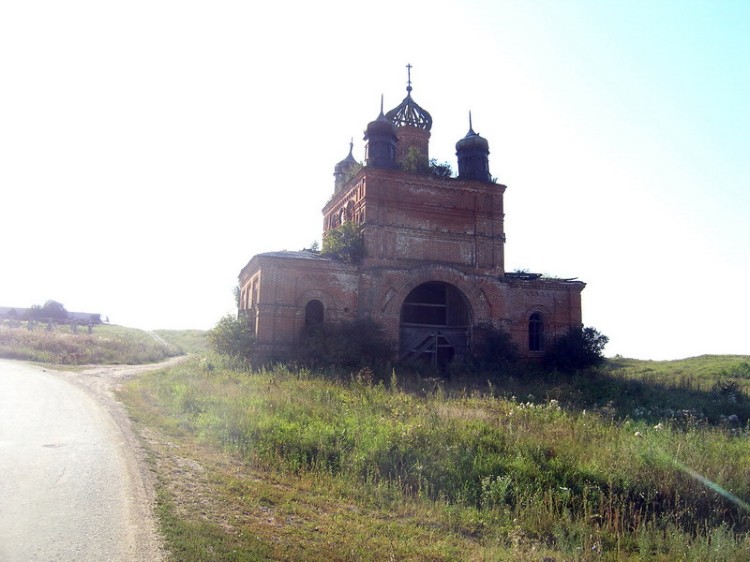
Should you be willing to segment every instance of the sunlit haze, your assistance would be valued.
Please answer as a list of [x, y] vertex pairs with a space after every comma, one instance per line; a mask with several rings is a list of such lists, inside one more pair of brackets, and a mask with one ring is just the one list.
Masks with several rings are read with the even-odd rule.
[[381, 93], [387, 110], [405, 97], [406, 63], [412, 64], [413, 98], [434, 117], [429, 156], [455, 165], [455, 142], [466, 134], [471, 110], [474, 129], [490, 142], [490, 173], [506, 186], [506, 267], [584, 280], [583, 321], [611, 338], [605, 354], [651, 359], [672, 359], [711, 353], [750, 354], [746, 320], [750, 315], [750, 188], [750, 3], [744, 1], [638, 0], [358, 2], [135, 1], [131, 2], [73, 1], [0, 3], [0, 209], [0, 306], [27, 307], [53, 298], [73, 311], [100, 312], [114, 323], [142, 328], [208, 328], [234, 308], [233, 291], [240, 270], [255, 253], [308, 247], [322, 236], [322, 208], [333, 192], [333, 165], [346, 156], [353, 136], [355, 159], [363, 160], [363, 129], [379, 113]]

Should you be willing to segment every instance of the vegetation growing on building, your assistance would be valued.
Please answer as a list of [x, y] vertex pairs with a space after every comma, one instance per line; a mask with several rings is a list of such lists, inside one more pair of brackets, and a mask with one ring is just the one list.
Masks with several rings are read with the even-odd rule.
[[427, 160], [422, 152], [417, 147], [410, 147], [400, 164], [400, 167], [402, 171], [428, 176], [447, 178], [453, 177], [453, 169], [449, 162], [439, 162], [434, 158]]
[[364, 255], [364, 244], [362, 234], [362, 225], [351, 221], [348, 221], [335, 228], [328, 230], [323, 237], [321, 255], [333, 258], [347, 264], [358, 264]]

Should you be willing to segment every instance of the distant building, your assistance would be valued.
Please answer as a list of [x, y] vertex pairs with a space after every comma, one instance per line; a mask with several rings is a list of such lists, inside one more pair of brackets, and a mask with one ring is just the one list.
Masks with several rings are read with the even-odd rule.
[[429, 141], [433, 117], [413, 100], [410, 79], [405, 99], [394, 109], [380, 115], [366, 127], [364, 167], [360, 167], [351, 153], [335, 166], [334, 194], [323, 210], [323, 236], [350, 220], [362, 226], [363, 250], [359, 263], [344, 263], [310, 250], [256, 254], [240, 272], [240, 311], [246, 314], [254, 330], [260, 351], [268, 357], [283, 356], [293, 348], [305, 326], [368, 317], [379, 323], [398, 348], [393, 351], [400, 359], [444, 363], [465, 354], [471, 345], [473, 326], [488, 322], [509, 332], [522, 355], [531, 358], [540, 356], [556, 337], [581, 324], [581, 293], [586, 284], [577, 280], [555, 279], [527, 273], [506, 273], [504, 261], [504, 193], [507, 186], [494, 182], [489, 171], [489, 146], [487, 140], [474, 132], [470, 118], [468, 134], [457, 142], [458, 177], [440, 177], [429, 172]]
[[75, 312], [65, 311], [64, 315], [51, 318], [42, 308], [8, 307], [0, 306], [0, 320], [4, 319], [15, 320], [41, 320], [46, 321], [50, 319], [59, 322], [96, 325], [102, 323], [101, 313]]

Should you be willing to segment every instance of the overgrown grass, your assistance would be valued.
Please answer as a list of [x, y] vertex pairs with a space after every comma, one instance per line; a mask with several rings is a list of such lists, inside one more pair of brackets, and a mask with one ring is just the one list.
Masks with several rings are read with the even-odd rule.
[[171, 344], [182, 350], [185, 353], [190, 353], [195, 354], [208, 352], [209, 347], [208, 338], [207, 336], [208, 332], [204, 330], [153, 330], [156, 334]]
[[[349, 502], [372, 514], [359, 525], [376, 529], [383, 512], [420, 513], [417, 521], [385, 547], [373, 538], [362, 559], [506, 559], [514, 553], [560, 556], [566, 560], [747, 560], [750, 556], [750, 514], [742, 499], [750, 500], [750, 452], [746, 387], [741, 375], [729, 394], [718, 382], [741, 370], [746, 358], [699, 359], [693, 372], [688, 361], [678, 365], [685, 373], [644, 380], [652, 371], [670, 373], [670, 363], [612, 361], [604, 371], [572, 378], [515, 373], [491, 378], [453, 376], [452, 380], [413, 378], [377, 382], [369, 372], [337, 379], [279, 368], [258, 373], [237, 372], [193, 362], [135, 381], [129, 392], [153, 409], [163, 427], [178, 427], [204, 445], [218, 448], [247, 467], [321, 485], [331, 505]], [[277, 541], [293, 540], [299, 529], [283, 525], [276, 530]], [[337, 550], [328, 559], [345, 559], [350, 543], [336, 535]]]
[[24, 327], [11, 328], [2, 326], [0, 330], [0, 356], [7, 358], [27, 360], [46, 363], [68, 365], [97, 364], [137, 364], [157, 362], [166, 358], [182, 354], [182, 350], [177, 346], [160, 342], [148, 333], [141, 330], [112, 325], [94, 326], [92, 334], [88, 334], [86, 328], [79, 329], [77, 333], [73, 333], [69, 327], [62, 325], [48, 331], [45, 326], [38, 326], [31, 330]]

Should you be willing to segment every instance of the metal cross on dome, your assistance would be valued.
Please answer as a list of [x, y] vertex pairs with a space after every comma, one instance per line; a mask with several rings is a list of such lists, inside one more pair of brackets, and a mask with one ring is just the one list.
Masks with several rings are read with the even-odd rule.
[[412, 64], [406, 64], [408, 81], [407, 82], [407, 96], [399, 105], [385, 114], [385, 117], [398, 127], [405, 126], [410, 126], [429, 131], [432, 125], [432, 119], [429, 113], [417, 104], [411, 96], [412, 87], [411, 82], [411, 74]]

